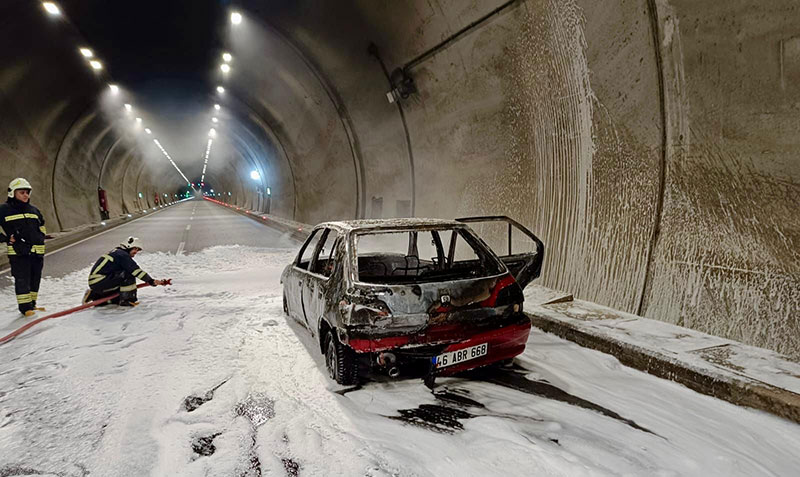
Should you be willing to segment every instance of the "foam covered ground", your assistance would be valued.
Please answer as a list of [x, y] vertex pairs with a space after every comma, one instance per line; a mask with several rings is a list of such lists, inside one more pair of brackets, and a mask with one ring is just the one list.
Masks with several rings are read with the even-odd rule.
[[[740, 408], [620, 365], [615, 358], [533, 330], [526, 352], [511, 369], [441, 380], [433, 393], [417, 379], [393, 381], [380, 377], [358, 389], [343, 389], [328, 380], [319, 352], [303, 328], [282, 315], [280, 272], [294, 254], [291, 250], [217, 246], [189, 255], [142, 253], [136, 260], [155, 277], [173, 277], [174, 287], [139, 290], [142, 304], [135, 309], [97, 308], [43, 323], [0, 348], [0, 475], [197, 476], [316, 475], [380, 476], [515, 475], [579, 476], [584, 475], [797, 475], [800, 426], [754, 410]], [[80, 300], [88, 272], [86, 268], [63, 278], [44, 280], [40, 301], [51, 311], [72, 307]], [[0, 291], [0, 335], [23, 324], [13, 309], [13, 291], [7, 287]]]

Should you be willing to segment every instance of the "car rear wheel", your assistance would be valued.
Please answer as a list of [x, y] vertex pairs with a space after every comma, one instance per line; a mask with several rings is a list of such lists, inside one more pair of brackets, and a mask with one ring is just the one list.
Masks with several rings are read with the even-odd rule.
[[355, 385], [358, 381], [358, 362], [354, 351], [340, 342], [334, 332], [329, 331], [326, 338], [325, 357], [326, 365], [330, 377], [338, 383], [344, 385]]

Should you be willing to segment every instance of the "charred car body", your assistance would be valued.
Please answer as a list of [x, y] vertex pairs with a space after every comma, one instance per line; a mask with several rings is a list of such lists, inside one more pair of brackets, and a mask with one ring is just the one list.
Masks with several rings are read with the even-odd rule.
[[[295, 259], [284, 271], [281, 280], [284, 287], [284, 311], [310, 331], [318, 343], [331, 377], [341, 384], [356, 384], [364, 365], [381, 368], [394, 377], [406, 366], [427, 366], [428, 376], [447, 375], [513, 358], [524, 351], [530, 330], [530, 321], [522, 312], [523, 298], [522, 289], [540, 274], [544, 251], [543, 244], [535, 235], [513, 220], [500, 216], [467, 218], [454, 221], [423, 219], [365, 220], [323, 223], [314, 228]], [[499, 258], [481, 237], [489, 237], [498, 250], [509, 250]], [[514, 250], [511, 240], [522, 238], [521, 250]], [[485, 233], [477, 235], [466, 223], [473, 224]]]

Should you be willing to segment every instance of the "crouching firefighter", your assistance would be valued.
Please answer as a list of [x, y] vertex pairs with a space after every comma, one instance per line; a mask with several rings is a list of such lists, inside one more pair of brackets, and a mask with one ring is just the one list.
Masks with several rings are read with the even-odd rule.
[[44, 261], [46, 232], [44, 219], [40, 211], [29, 203], [32, 186], [25, 178], [18, 178], [11, 181], [8, 188], [8, 198], [5, 204], [0, 205], [0, 225], [3, 231], [0, 235], [0, 242], [7, 243], [7, 251], [15, 286], [16, 299], [21, 313], [29, 317], [34, 315], [36, 311], [45, 311], [36, 305]]
[[91, 269], [88, 282], [90, 288], [85, 294], [82, 302], [86, 303], [119, 293], [119, 296], [109, 301], [122, 306], [138, 306], [136, 278], [152, 286], [167, 285], [167, 280], [155, 280], [138, 266], [133, 258], [143, 247], [140, 240], [134, 237], [129, 237], [115, 249], [99, 258]]

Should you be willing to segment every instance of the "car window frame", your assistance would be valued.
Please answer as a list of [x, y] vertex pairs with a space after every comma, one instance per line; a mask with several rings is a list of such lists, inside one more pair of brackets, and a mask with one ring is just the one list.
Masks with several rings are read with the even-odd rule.
[[[318, 231], [322, 231], [322, 235], [316, 245], [310, 261], [308, 269], [304, 269], [298, 266], [299, 258], [297, 260], [294, 266], [295, 269], [306, 274], [320, 279], [327, 282], [330, 278], [312, 271], [320, 252], [321, 246], [327, 238], [329, 231], [335, 229], [328, 227], [321, 227], [313, 230], [312, 234]], [[301, 251], [301, 255], [304, 250], [305, 252], [305, 246]], [[337, 234], [341, 237], [341, 233], [337, 231]], [[335, 245], [340, 241], [338, 240], [333, 244]]]

